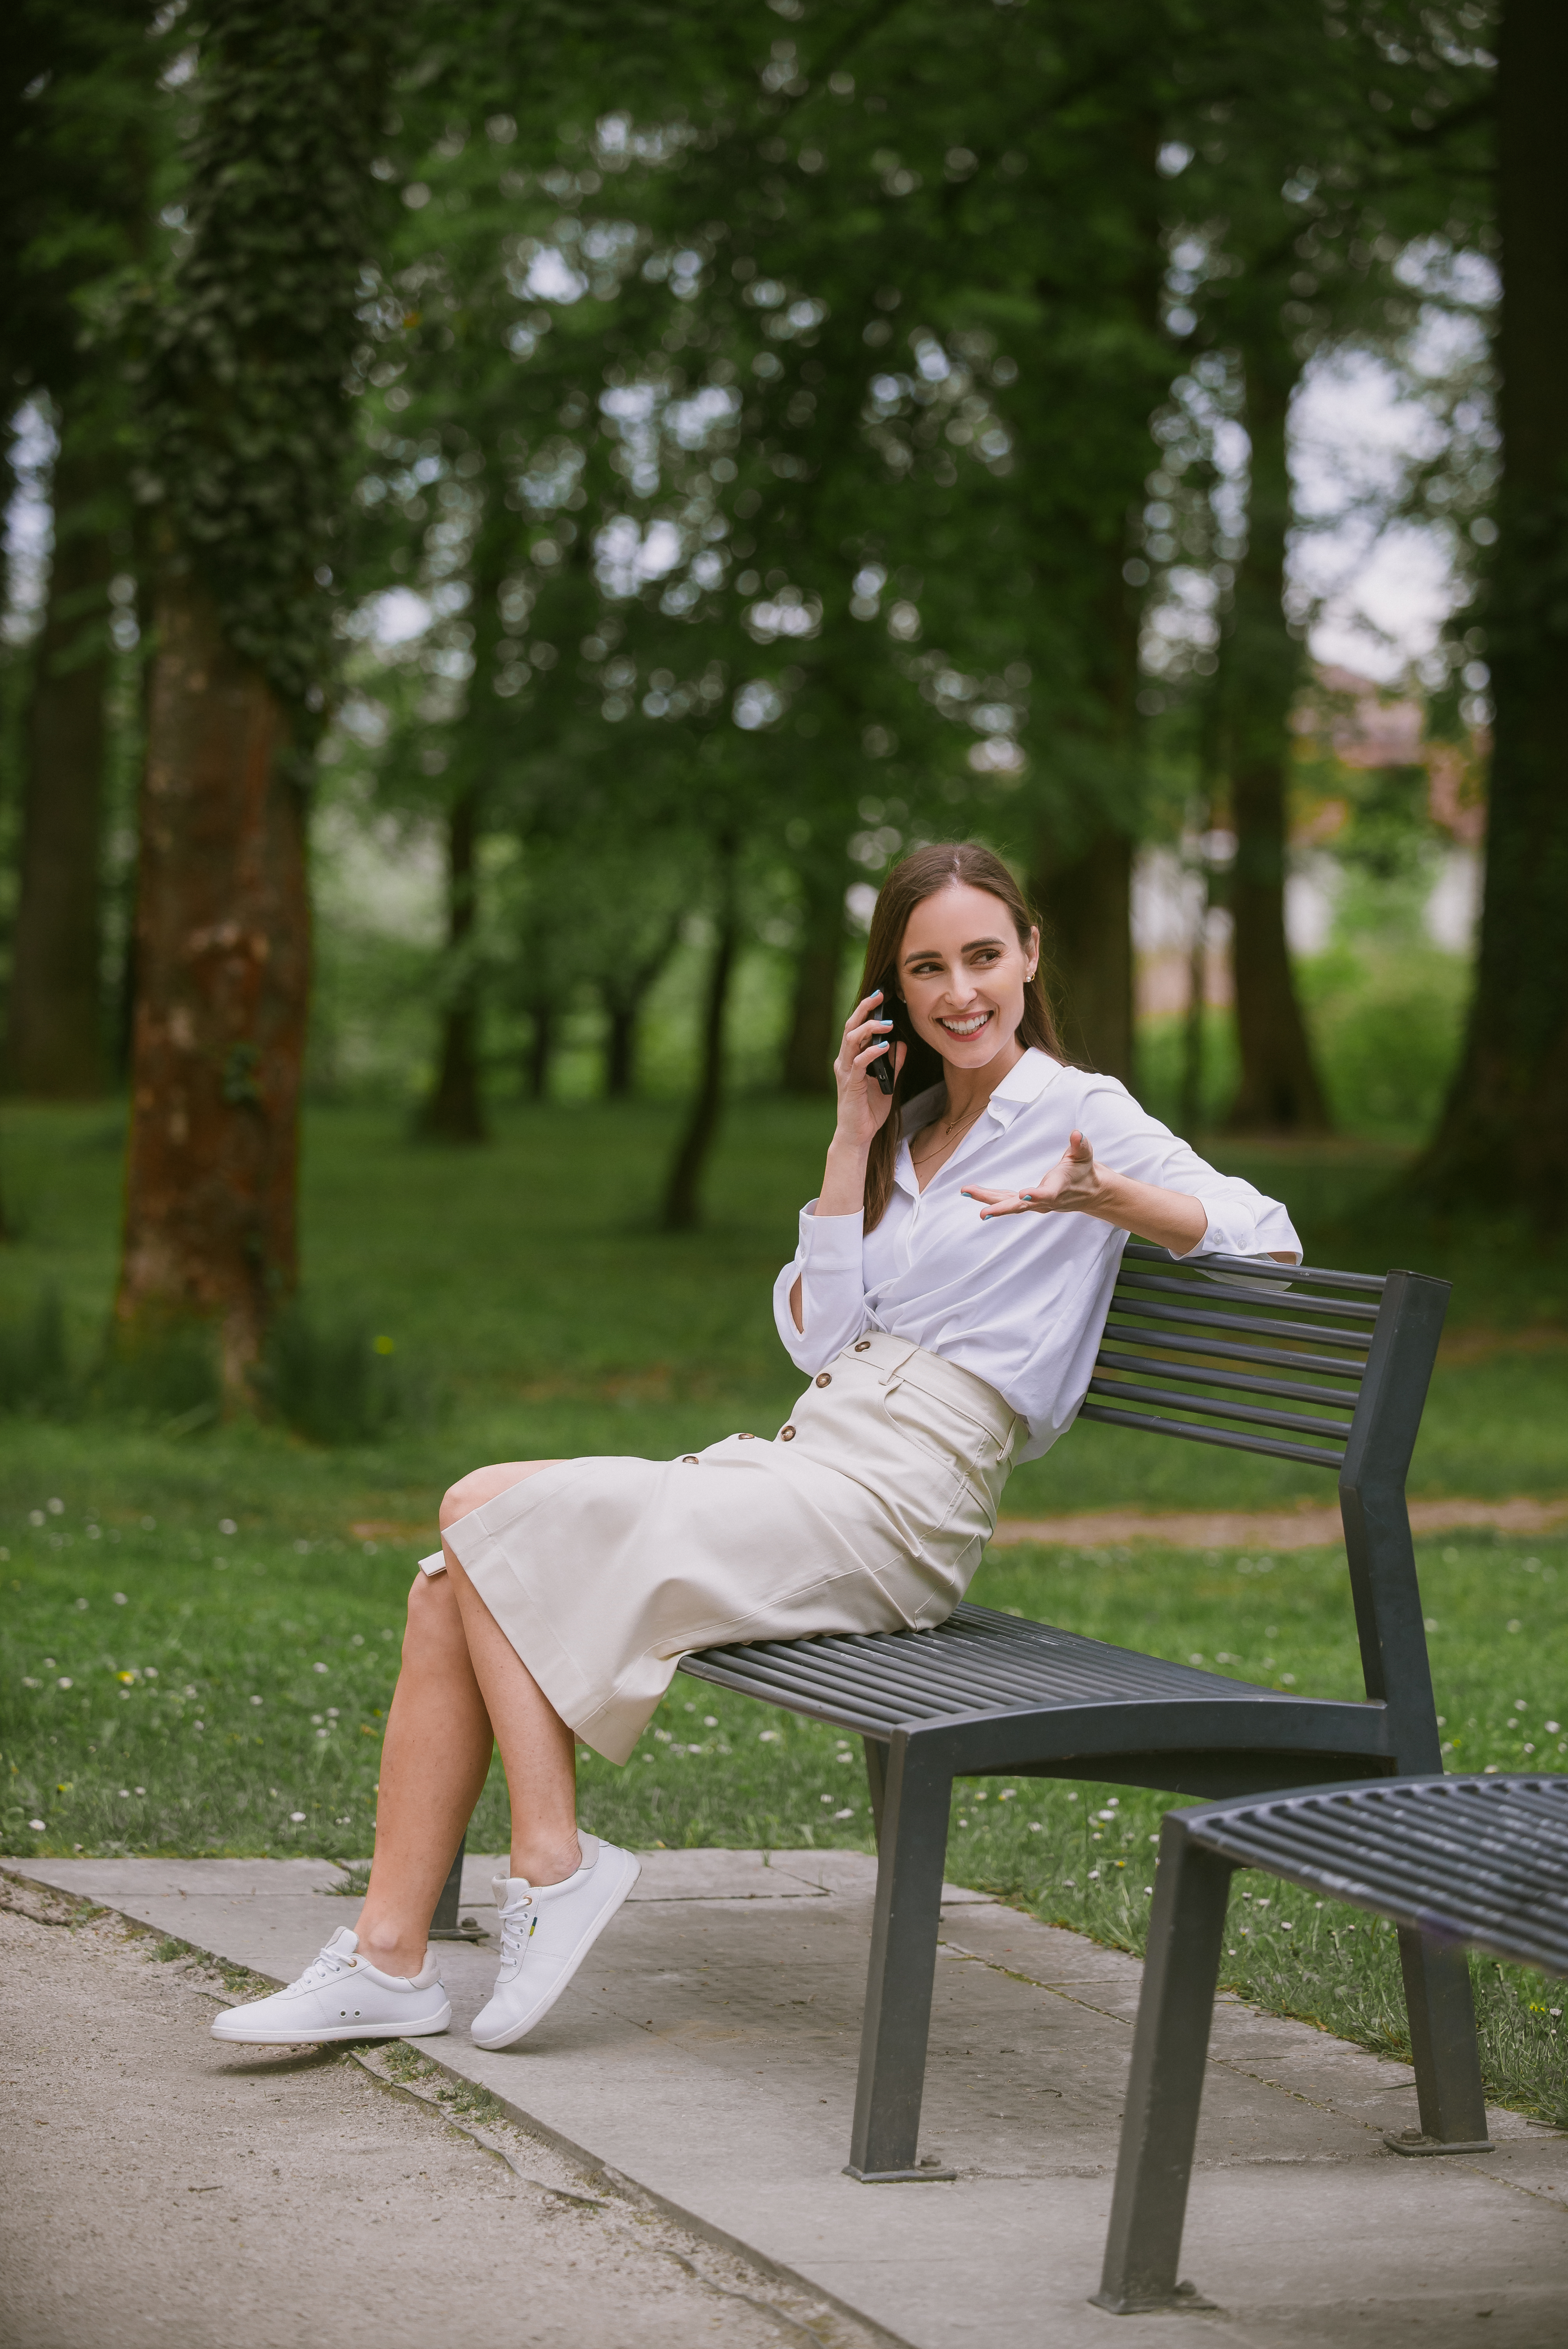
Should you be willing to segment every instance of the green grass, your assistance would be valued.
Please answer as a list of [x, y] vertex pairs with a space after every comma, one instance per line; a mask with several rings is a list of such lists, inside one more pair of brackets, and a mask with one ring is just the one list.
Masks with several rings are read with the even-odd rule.
[[[491, 1149], [452, 1154], [409, 1143], [390, 1112], [317, 1110], [307, 1122], [303, 1203], [307, 1300], [325, 1323], [352, 1318], [394, 1340], [396, 1361], [448, 1398], [444, 1416], [371, 1445], [329, 1450], [256, 1423], [171, 1434], [158, 1403], [0, 1423], [0, 1844], [9, 1850], [363, 1855], [370, 1841], [378, 1746], [408, 1579], [445, 1483], [479, 1460], [614, 1451], [667, 1456], [741, 1425], [765, 1430], [784, 1417], [797, 1384], [772, 1330], [767, 1296], [826, 1139], [820, 1110], [758, 1100], [731, 1111], [703, 1236], [672, 1241], [649, 1228], [676, 1112], [659, 1103], [510, 1112]], [[1387, 1147], [1218, 1153], [1292, 1206], [1315, 1259], [1381, 1269], [1400, 1261], [1454, 1278], [1454, 1357], [1439, 1367], [1410, 1486], [1422, 1495], [1563, 1492], [1568, 1372], [1564, 1262], [1505, 1230], [1415, 1230], [1379, 1202], [1400, 1160]], [[1257, 1557], [1140, 1547], [1137, 1551], [1006, 1549], [982, 1568], [976, 1597], [1150, 1651], [1336, 1695], [1359, 1689], [1343, 1565], [1333, 1551]], [[680, 1679], [628, 1767], [583, 1763], [584, 1821], [634, 1845], [871, 1846], [861, 1761], [831, 1733]], [[1565, 1544], [1454, 1536], [1419, 1548], [1434, 1664], [1454, 1767], [1566, 1766], [1556, 1721], [1568, 1719]], [[954, 1811], [950, 1873], [1102, 1940], [1140, 1947], [1159, 1796], [1022, 1781], [965, 1786]], [[24, 1235], [0, 1256], [0, 1326], [21, 1319], [47, 1285], [58, 1288], [76, 1372], [90, 1364], [115, 1277], [122, 1119], [106, 1109], [5, 1112], [0, 1169]], [[1248, 1996], [1385, 2048], [1401, 2045], [1402, 2011], [1392, 1939], [1357, 1916], [1263, 1884], [1236, 1904], [1228, 1979]], [[1008, 1487], [1008, 1514], [1031, 1516], [1095, 1507], [1232, 1507], [1330, 1498], [1332, 1482], [1314, 1472], [1085, 1425]], [[1533, 1977], [1477, 1967], [1489, 2078], [1512, 2102], [1567, 2122], [1554, 2003]], [[493, 1775], [473, 1828], [478, 1847], [505, 1846], [505, 1793]]]
[[[45, 1511], [45, 1526], [5, 1526], [7, 1605], [0, 1650], [0, 1842], [7, 1851], [363, 1856], [371, 1842], [380, 1732], [393, 1682], [410, 1546], [278, 1537], [273, 1527], [241, 1522], [234, 1533]], [[1135, 1550], [1012, 1548], [985, 1563], [974, 1591], [984, 1601], [1268, 1684], [1354, 1697], [1360, 1683], [1342, 1559], [1330, 1550], [1252, 1557], [1141, 1547]], [[832, 1732], [678, 1676], [636, 1755], [623, 1771], [584, 1755], [581, 1809], [585, 1825], [629, 1845], [872, 1848], [860, 1748]], [[1465, 1537], [1419, 1546], [1434, 1671], [1452, 1766], [1563, 1769], [1568, 1760], [1568, 1541]], [[954, 1806], [949, 1875], [997, 1892], [1038, 1916], [1136, 1951], [1143, 1946], [1157, 1821], [1171, 1798], [1130, 1790], [1008, 1778], [961, 1785]], [[1394, 1938], [1354, 1911], [1260, 1880], [1236, 1896], [1225, 1980], [1245, 1996], [1389, 2052], [1403, 2052], [1403, 2012]], [[1564, 2002], [1531, 1975], [1476, 1963], [1488, 2075], [1495, 2093], [1568, 2126], [1555, 2006]], [[494, 1769], [470, 1832], [475, 1848], [506, 1847], [505, 1786]]]

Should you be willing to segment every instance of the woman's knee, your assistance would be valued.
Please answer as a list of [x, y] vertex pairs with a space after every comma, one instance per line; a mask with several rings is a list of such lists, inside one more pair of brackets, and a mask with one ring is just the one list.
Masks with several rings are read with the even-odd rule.
[[489, 1501], [543, 1468], [556, 1464], [549, 1460], [490, 1464], [471, 1471], [452, 1485], [443, 1497], [438, 1518], [442, 1531]]
[[428, 1576], [421, 1569], [415, 1577], [409, 1591], [402, 1655], [405, 1662], [430, 1656], [456, 1645], [466, 1648], [459, 1608], [449, 1575]]

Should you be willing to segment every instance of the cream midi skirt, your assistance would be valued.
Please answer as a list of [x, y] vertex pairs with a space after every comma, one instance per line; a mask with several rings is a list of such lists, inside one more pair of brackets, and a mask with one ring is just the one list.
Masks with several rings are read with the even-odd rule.
[[626, 1456], [581, 1456], [537, 1472], [449, 1526], [444, 1537], [549, 1701], [582, 1742], [616, 1764], [627, 1760], [685, 1654], [714, 1645], [934, 1626], [963, 1597], [992, 1533], [1021, 1422], [985, 1381], [906, 1341], [878, 1332], [854, 1340], [808, 1388], [776, 1439], [738, 1433], [669, 1463]]

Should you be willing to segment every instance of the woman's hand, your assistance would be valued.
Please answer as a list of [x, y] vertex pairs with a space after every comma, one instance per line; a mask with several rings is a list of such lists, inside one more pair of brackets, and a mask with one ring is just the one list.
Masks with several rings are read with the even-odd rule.
[[1083, 1213], [1165, 1247], [1176, 1255], [1186, 1255], [1200, 1245], [1208, 1228], [1207, 1212], [1198, 1198], [1114, 1173], [1097, 1163], [1091, 1143], [1082, 1133], [1074, 1131], [1059, 1162], [1039, 1184], [1026, 1193], [966, 1187], [964, 1195], [982, 1203], [982, 1218], [1026, 1213]]
[[[874, 1062], [892, 1054], [895, 1073], [903, 1067], [906, 1046], [887, 1040], [892, 1022], [880, 1017], [882, 996], [878, 989], [857, 1005], [847, 1021], [834, 1067], [838, 1095], [837, 1126], [828, 1152], [822, 1186], [813, 1213], [823, 1216], [859, 1214], [863, 1210], [866, 1166], [871, 1145], [889, 1116], [892, 1097], [883, 1092], [870, 1071]], [[792, 1299], [797, 1327], [801, 1327], [799, 1282]]]
[[846, 1023], [834, 1066], [838, 1097], [838, 1112], [835, 1141], [866, 1152], [891, 1112], [892, 1093], [884, 1093], [872, 1072], [874, 1062], [891, 1056], [895, 1076], [903, 1065], [906, 1047], [890, 1041], [891, 1019], [882, 1017], [882, 991], [875, 990], [854, 1008]]
[[965, 1187], [964, 1195], [982, 1203], [982, 1221], [999, 1216], [1026, 1213], [1081, 1212], [1092, 1213], [1103, 1204], [1107, 1178], [1095, 1161], [1093, 1147], [1081, 1132], [1074, 1132], [1059, 1162], [1039, 1185], [1026, 1193]]

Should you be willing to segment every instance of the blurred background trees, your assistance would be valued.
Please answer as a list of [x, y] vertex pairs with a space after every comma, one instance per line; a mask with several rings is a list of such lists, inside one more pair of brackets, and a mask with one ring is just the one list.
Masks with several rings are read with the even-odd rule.
[[[664, 1220], [692, 1224], [727, 1086], [822, 1093], [870, 891], [912, 840], [977, 833], [1008, 854], [1037, 895], [1071, 1046], [1189, 1128], [1307, 1136], [1340, 1125], [1414, 1145], [1453, 1090], [1418, 1188], [1551, 1220], [1568, 1169], [1561, 729], [1563, 199], [1541, 106], [1563, 36], [1544, 5], [1280, 0], [964, 0], [829, 9], [810, 0], [407, 10], [392, 37], [343, 8], [25, 4], [9, 90], [5, 336], [21, 515], [50, 512], [50, 557], [15, 530], [5, 700], [8, 1082], [35, 1095], [103, 1086], [136, 999], [131, 1218], [122, 1312], [234, 1314], [236, 1381], [292, 1276], [293, 1092], [381, 1093], [429, 1141], [480, 1144], [500, 1103], [648, 1090], [683, 1097]], [[1312, 636], [1350, 607], [1333, 564], [1417, 533], [1447, 582], [1418, 642], [1367, 646], [1367, 669], [1313, 655]], [[1377, 463], [1307, 444], [1342, 382], [1398, 424]], [[1492, 833], [1470, 1040], [1458, 1058], [1468, 905], [1491, 771]], [[139, 834], [141, 914], [103, 926]], [[320, 918], [307, 1046], [306, 832]], [[223, 923], [267, 947], [244, 986]], [[167, 1164], [174, 1093], [201, 1112]]]

